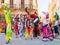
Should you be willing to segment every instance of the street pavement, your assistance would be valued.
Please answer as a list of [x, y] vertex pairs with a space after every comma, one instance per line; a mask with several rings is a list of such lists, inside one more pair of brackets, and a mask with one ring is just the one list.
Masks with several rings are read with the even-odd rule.
[[[60, 39], [54, 39], [53, 41], [49, 41], [45, 42], [42, 41], [42, 37], [39, 38], [41, 39], [36, 39], [38, 38], [31, 40], [30, 38], [27, 40], [24, 39], [24, 37], [20, 37], [19, 35], [19, 38], [16, 38], [14, 33], [13, 32], [12, 39], [9, 44], [6, 44], [5, 38], [5, 34], [4, 33], [0, 33], [0, 45], [60, 45]], [[58, 37], [60, 38], [60, 36]]]

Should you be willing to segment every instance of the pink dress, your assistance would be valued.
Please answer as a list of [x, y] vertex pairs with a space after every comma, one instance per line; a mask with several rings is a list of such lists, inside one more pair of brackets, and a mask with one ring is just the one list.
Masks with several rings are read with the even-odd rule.
[[48, 38], [53, 36], [51, 30], [51, 28], [49, 24], [45, 24], [47, 25], [43, 26], [43, 38]]

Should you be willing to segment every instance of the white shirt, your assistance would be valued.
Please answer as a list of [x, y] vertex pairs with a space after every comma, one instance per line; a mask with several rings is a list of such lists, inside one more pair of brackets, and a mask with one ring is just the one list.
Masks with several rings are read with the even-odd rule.
[[48, 23], [46, 22], [48, 21], [44, 20], [43, 25], [44, 26]]
[[54, 26], [57, 26], [58, 24], [58, 20], [56, 20], [54, 24]]

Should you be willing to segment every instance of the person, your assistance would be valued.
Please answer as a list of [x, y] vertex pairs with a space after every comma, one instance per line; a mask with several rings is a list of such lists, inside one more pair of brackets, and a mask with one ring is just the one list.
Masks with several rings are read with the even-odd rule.
[[16, 36], [17, 39], [18, 35], [18, 26], [15, 22], [14, 27], [14, 32]]
[[55, 19], [54, 26], [55, 36], [56, 38], [59, 34], [58, 27], [58, 19]]
[[12, 34], [11, 23], [10, 11], [11, 10], [6, 9], [8, 8], [8, 4], [6, 3], [4, 3], [3, 6], [4, 14], [7, 26], [6, 31], [6, 35], [5, 40], [6, 38], [6, 44], [8, 44], [12, 38]]
[[18, 13], [14, 19], [14, 31], [17, 39], [18, 35], [18, 31], [19, 33], [18, 26], [19, 18], [18, 17]]
[[21, 38], [24, 34], [22, 33], [24, 33], [23, 30], [23, 25], [22, 21], [21, 21], [18, 26], [19, 31], [20, 35]]
[[28, 39], [30, 32], [30, 23], [31, 22], [27, 21], [27, 24], [25, 32], [25, 39]]
[[45, 19], [43, 23], [43, 41], [48, 41], [50, 39], [52, 42], [53, 38], [52, 35], [53, 37], [51, 30], [50, 23], [49, 25], [49, 20], [47, 20]]
[[33, 38], [33, 28], [34, 30], [33, 18], [30, 18], [30, 35], [31, 41]]
[[24, 36], [25, 32], [26, 24], [26, 20], [24, 14], [21, 19], [22, 28], [21, 33], [22, 31], [22, 36]]
[[6, 34], [6, 44], [8, 44], [12, 38], [12, 34], [11, 25], [9, 24], [7, 25]]
[[28, 29], [26, 26], [25, 34], [24, 38], [25, 36], [25, 40], [27, 40], [29, 36]]
[[32, 24], [32, 27], [30, 29], [30, 37], [32, 41], [33, 38], [33, 34], [34, 24]]
[[60, 27], [60, 17], [59, 19], [59, 23], [58, 21]]
[[37, 37], [39, 38], [40, 34], [39, 27], [39, 17], [38, 17], [36, 12], [35, 12], [33, 17], [34, 19], [33, 24], [34, 22], [34, 26], [33, 35], [34, 38]]
[[51, 21], [49, 23], [51, 30], [53, 37], [54, 39], [54, 26]]
[[18, 22], [18, 31], [19, 29], [18, 34], [20, 34], [20, 22]]

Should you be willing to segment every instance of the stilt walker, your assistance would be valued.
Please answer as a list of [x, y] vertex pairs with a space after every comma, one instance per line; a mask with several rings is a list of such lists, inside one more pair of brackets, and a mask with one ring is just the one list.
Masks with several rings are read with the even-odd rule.
[[7, 26], [6, 31], [6, 43], [9, 43], [12, 38], [12, 34], [11, 23], [10, 13], [8, 9], [7, 11], [8, 5], [9, 4], [5, 3], [3, 5], [4, 10], [4, 14], [6, 21]]

